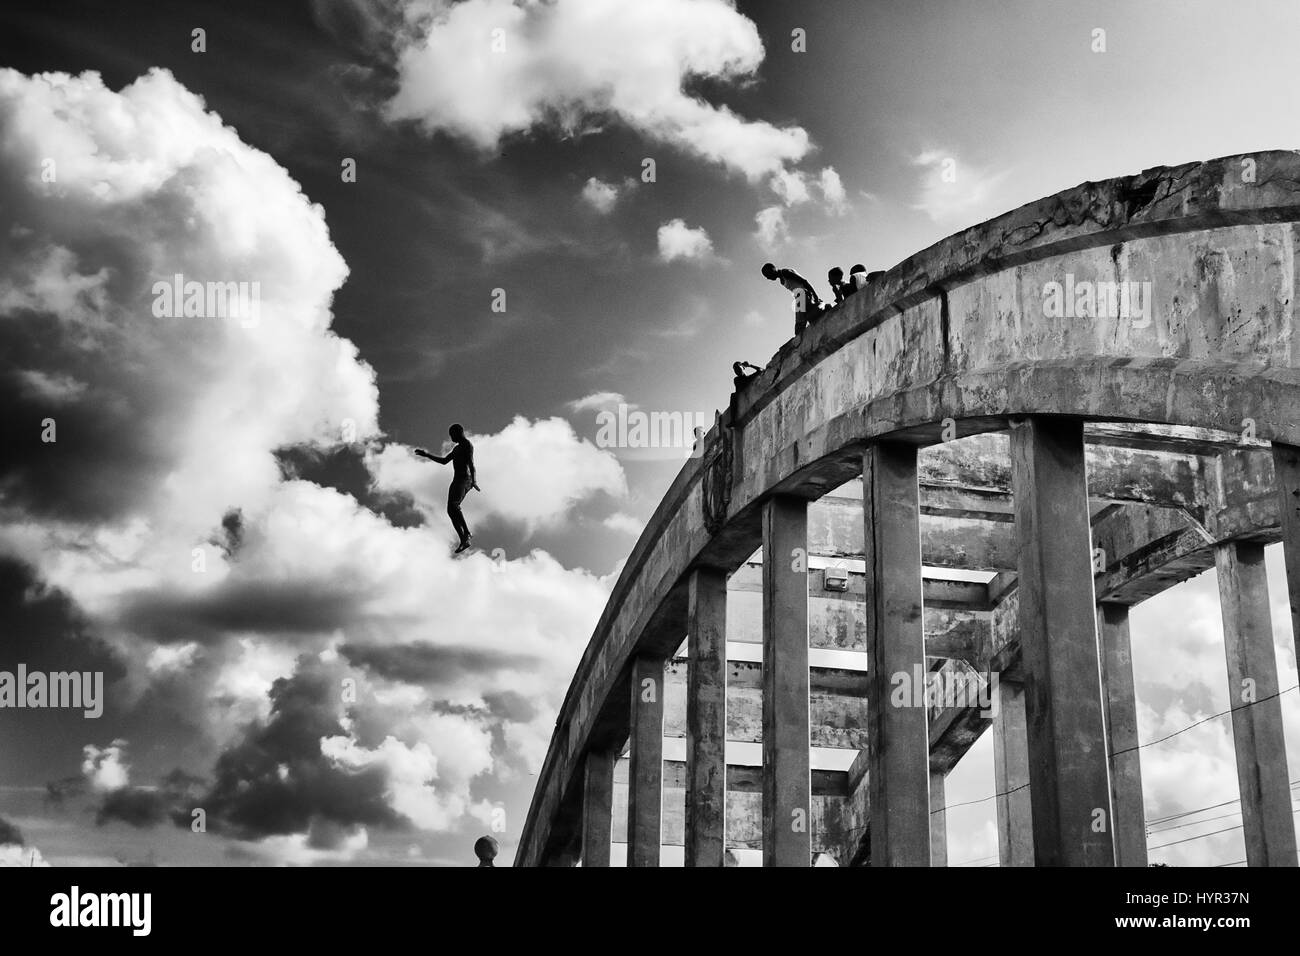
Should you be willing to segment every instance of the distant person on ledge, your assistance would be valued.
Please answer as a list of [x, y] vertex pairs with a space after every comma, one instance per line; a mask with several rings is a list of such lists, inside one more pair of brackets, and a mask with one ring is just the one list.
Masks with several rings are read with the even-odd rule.
[[462, 425], [458, 423], [450, 426], [449, 435], [455, 444], [453, 450], [446, 456], [436, 456], [421, 448], [415, 449], [414, 454], [440, 464], [453, 463], [453, 478], [448, 490], [447, 513], [460, 540], [454, 553], [461, 553], [469, 548], [472, 536], [461, 510], [461, 504], [471, 488], [481, 491], [477, 484], [472, 444], [466, 437]]
[[778, 282], [792, 294], [795, 317], [795, 336], [801, 335], [809, 320], [819, 314], [821, 309], [821, 302], [809, 281], [792, 269], [777, 269], [773, 263], [766, 263], [762, 268], [762, 273], [767, 279]]
[[861, 264], [855, 264], [850, 271], [849, 279], [847, 284], [851, 291], [855, 292], [865, 287], [869, 280], [865, 265]]
[[837, 266], [828, 271], [828, 282], [832, 290], [835, 307], [840, 306], [855, 289], [851, 282], [845, 281], [843, 270]]
[[493, 837], [483, 836], [474, 843], [474, 852], [479, 861], [478, 867], [494, 867], [494, 859], [499, 851], [499, 845]]
[[[751, 363], [742, 361], [733, 363], [733, 381], [735, 389], [738, 392], [744, 388], [750, 380], [762, 372], [762, 369]], [[746, 368], [753, 371], [746, 372]]]

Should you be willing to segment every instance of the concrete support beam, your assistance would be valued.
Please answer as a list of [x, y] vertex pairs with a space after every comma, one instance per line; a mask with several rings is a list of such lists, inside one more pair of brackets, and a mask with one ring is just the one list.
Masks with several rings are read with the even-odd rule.
[[727, 577], [723, 571], [699, 568], [691, 573], [688, 585], [688, 657], [686, 719], [685, 866], [723, 867], [725, 851], [727, 687], [726, 631]]
[[614, 769], [618, 753], [611, 750], [594, 750], [588, 752], [584, 764], [583, 817], [581, 843], [581, 861], [584, 868], [610, 866]]
[[930, 866], [943, 867], [948, 866], [947, 851], [947, 841], [945, 783], [945, 774], [932, 771], [930, 775], [929, 797], [930, 805], [930, 841], [931, 853]]
[[1248, 866], [1297, 866], [1297, 856], [1286, 751], [1264, 560], [1263, 545], [1252, 542], [1231, 542], [1215, 548], [1222, 614], [1234, 743]]
[[896, 674], [913, 683], [926, 672], [916, 446], [879, 442], [866, 450], [863, 460], [864, 526], [867, 597], [869, 783], [873, 866], [927, 866], [931, 863], [929, 798], [930, 780], [928, 726], [922, 686], [900, 704], [896, 699], [894, 681]]
[[797, 498], [777, 495], [764, 504], [762, 521], [763, 571], [763, 866], [809, 866], [811, 861], [811, 825], [808, 604], [807, 563], [807, 501]]
[[630, 756], [628, 809], [628, 843], [627, 866], [632, 867], [655, 867], [660, 865], [663, 760], [664, 662], [656, 657], [639, 656], [632, 662]]
[[994, 761], [999, 863], [1002, 867], [1026, 867], [1034, 865], [1033, 832], [1029, 780], [1029, 761], [1026, 734], [1024, 687], [1020, 683], [1004, 679], [999, 681], [996, 691], [997, 705], [993, 723]]
[[1300, 447], [1274, 443], [1272, 449], [1276, 496], [1280, 521], [1288, 587], [1292, 627], [1293, 649], [1300, 648]]
[[1010, 447], [1018, 545], [1019, 614], [1026, 701], [1026, 721], [1036, 864], [1051, 866], [1113, 866], [1115, 858], [1101, 692], [1091, 556], [1090, 521], [1082, 421], [1062, 418], [1031, 417], [1013, 422]]
[[1107, 733], [1110, 758], [1110, 778], [1117, 866], [1125, 867], [1146, 867], [1148, 863], [1134, 682], [1130, 643], [1129, 608], [1124, 604], [1102, 603], [1098, 607], [1098, 618]]

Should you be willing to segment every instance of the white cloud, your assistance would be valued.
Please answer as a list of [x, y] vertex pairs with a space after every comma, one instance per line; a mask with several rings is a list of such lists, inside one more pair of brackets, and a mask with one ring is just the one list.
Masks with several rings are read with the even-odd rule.
[[663, 224], [659, 227], [657, 235], [659, 255], [662, 261], [671, 262], [678, 259], [697, 260], [704, 259], [711, 255], [713, 249], [712, 242], [707, 233], [702, 227], [690, 228], [682, 219], [678, 218]]
[[101, 749], [91, 744], [84, 746], [81, 771], [93, 790], [103, 792], [120, 789], [129, 784], [129, 770], [123, 759], [123, 752], [126, 742], [122, 740], [114, 740], [110, 745]]
[[313, 846], [308, 834], [294, 834], [270, 836], [254, 842], [240, 844], [241, 853], [268, 865], [287, 866], [310, 866], [325, 863], [344, 863], [357, 859], [369, 844], [369, 834], [364, 826], [354, 832], [343, 836], [337, 846], [326, 849]]
[[[472, 492], [463, 506], [472, 529], [476, 515], [489, 515], [526, 526], [530, 531], [560, 521], [576, 504], [601, 492], [619, 498], [627, 492], [625, 476], [616, 456], [577, 436], [570, 424], [560, 417], [533, 421], [518, 416], [498, 434], [470, 436], [475, 448], [475, 464], [482, 492]], [[413, 495], [417, 506], [442, 523], [449, 472], [414, 456], [407, 446], [391, 444], [366, 458], [379, 490], [404, 491]]]
[[635, 536], [639, 536], [645, 528], [645, 522], [623, 512], [617, 512], [606, 517], [603, 521], [604, 526], [612, 530]]
[[913, 159], [913, 164], [924, 169], [919, 196], [913, 208], [923, 211], [935, 222], [958, 220], [965, 222], [976, 221], [998, 211], [995, 207], [999, 204], [998, 189], [1007, 176], [1007, 172], [993, 173], [960, 160], [951, 154], [938, 149], [926, 149]]
[[839, 174], [833, 167], [826, 167], [821, 170], [818, 182], [821, 193], [828, 210], [838, 215], [847, 211], [846, 192]]
[[784, 210], [779, 206], [772, 206], [763, 209], [756, 215], [755, 219], [757, 226], [756, 237], [758, 242], [766, 249], [770, 249], [789, 240], [789, 233]]
[[602, 181], [595, 177], [591, 177], [585, 184], [581, 194], [583, 200], [599, 213], [604, 214], [611, 212], [619, 197], [619, 190], [617, 186]]
[[45, 860], [40, 851], [35, 848], [10, 844], [0, 846], [0, 868], [17, 867], [50, 867], [49, 862]]
[[[574, 412], [615, 408], [621, 404], [627, 405], [625, 396], [620, 393], [606, 391], [593, 393], [579, 399], [568, 402], [568, 407]], [[633, 405], [629, 408], [637, 407]]]
[[418, 19], [415, 38], [398, 38], [398, 91], [387, 107], [390, 118], [416, 120], [429, 131], [445, 130], [487, 151], [497, 148], [503, 138], [551, 123], [567, 131], [591, 129], [603, 117], [614, 117], [650, 138], [758, 180], [802, 158], [810, 148], [809, 135], [799, 127], [778, 128], [766, 122], [743, 119], [727, 107], [708, 104], [684, 91], [687, 78], [701, 76], [733, 82], [753, 78], [765, 54], [756, 26], [725, 0], [658, 0], [652, 5], [633, 0], [566, 0], [560, 3], [516, 3], [511, 0], [464, 0], [455, 4], [434, 0], [429, 16]]
[[775, 173], [768, 182], [787, 207], [809, 201], [811, 197], [808, 187], [808, 178], [806, 173], [796, 170], [782, 169]]
[[[96, 74], [27, 76], [0, 69], [0, 200], [14, 224], [0, 236], [0, 396], [22, 415], [33, 401], [59, 398], [61, 439], [66, 423], [78, 425], [77, 468], [47, 471], [40, 456], [5, 456], [6, 511], [0, 518], [0, 553], [30, 563], [43, 583], [62, 590], [95, 636], [107, 642], [123, 663], [128, 700], [162, 692], [197, 727], [190, 752], [196, 762], [266, 715], [273, 682], [293, 673], [299, 655], [350, 646], [437, 662], [427, 673], [373, 670], [365, 685], [374, 698], [407, 696], [402, 707], [373, 704], [364, 710], [366, 753], [388, 772], [390, 798], [408, 808], [424, 787], [434, 787], [445, 816], [424, 823], [455, 826], [454, 814], [473, 814], [470, 781], [539, 760], [569, 679], [608, 594], [610, 580], [564, 566], [542, 550], [496, 562], [483, 554], [451, 558], [444, 508], [448, 472], [393, 444], [365, 459], [381, 489], [409, 491], [433, 523], [401, 528], [337, 490], [282, 476], [275, 452], [284, 446], [333, 444], [349, 421], [362, 441], [375, 440], [379, 410], [374, 375], [352, 344], [331, 332], [331, 302], [348, 269], [330, 240], [322, 211], [272, 158], [246, 144], [166, 71], [154, 71], [115, 93]], [[578, 438], [563, 419], [519, 420], [476, 441], [481, 485], [466, 503], [471, 522], [487, 514], [533, 527], [558, 521], [587, 495], [625, 495], [626, 479], [615, 457]], [[220, 320], [154, 319], [152, 283], [177, 272], [202, 280], [260, 280], [261, 320], [254, 329]], [[321, 851], [301, 833], [248, 844], [254, 856], [297, 862], [347, 859], [367, 850], [364, 828]], [[130, 785], [122, 741], [85, 747], [81, 768], [95, 793]], [[58, 156], [57, 182], [40, 182], [41, 158]], [[221, 521], [238, 513], [238, 541], [226, 540]], [[191, 568], [195, 548], [206, 558], [203, 574]], [[476, 716], [440, 720], [441, 709]], [[425, 782], [432, 757], [439, 776]]]

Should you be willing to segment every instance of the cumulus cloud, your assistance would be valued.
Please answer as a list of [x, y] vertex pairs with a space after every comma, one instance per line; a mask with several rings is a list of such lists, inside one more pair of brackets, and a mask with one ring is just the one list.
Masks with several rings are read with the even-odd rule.
[[494, 150], [506, 136], [548, 125], [570, 133], [593, 129], [605, 118], [614, 118], [649, 138], [757, 180], [798, 161], [809, 151], [807, 131], [743, 118], [727, 107], [712, 105], [685, 91], [687, 80], [701, 76], [732, 83], [753, 78], [765, 54], [756, 26], [725, 0], [665, 0], [649, 5], [632, 0], [565, 0], [559, 3], [516, 3], [511, 0], [436, 1], [410, 10], [414, 36], [396, 36], [399, 89], [386, 108], [391, 119], [416, 121], [429, 131], [446, 131], [484, 150]]
[[17, 827], [0, 817], [0, 868], [11, 867], [46, 867], [50, 865], [36, 848], [27, 846], [22, 834]]
[[826, 167], [821, 170], [818, 181], [819, 188], [824, 202], [828, 210], [838, 215], [846, 212], [848, 207], [845, 188], [839, 175], [833, 167]]
[[[441, 517], [448, 474], [391, 443], [378, 451], [378, 396], [371, 368], [332, 329], [331, 299], [348, 272], [326, 229], [323, 212], [273, 159], [248, 145], [166, 71], [154, 70], [115, 93], [96, 74], [28, 76], [0, 69], [0, 205], [7, 211], [0, 252], [0, 437], [9, 451], [0, 467], [0, 559], [22, 563], [42, 586], [63, 595], [86, 629], [121, 662], [115, 705], [165, 707], [211, 765], [200, 766], [208, 812], [247, 858], [322, 861], [364, 853], [374, 827], [448, 826], [481, 810], [472, 789], [484, 774], [509, 774], [539, 759], [564, 688], [608, 592], [609, 581], [536, 552], [509, 560], [449, 557], [443, 526], [398, 526], [351, 495], [281, 471], [284, 449], [332, 447], [346, 427], [364, 447], [377, 484]], [[614, 457], [577, 438], [564, 420], [520, 420], [476, 440], [485, 514], [533, 528], [561, 519], [583, 496], [625, 494], [625, 478]], [[199, 784], [191, 777], [133, 784], [122, 741], [86, 747], [76, 787], [99, 800], [98, 820], [145, 826], [176, 819]], [[261, 319], [251, 328], [223, 318], [155, 318], [153, 285], [178, 273], [198, 281], [259, 281]], [[381, 657], [396, 647], [455, 663], [428, 673], [384, 669]], [[365, 675], [365, 693], [353, 711], [339, 711], [339, 671], [350, 667]], [[48, 416], [57, 420], [57, 443], [31, 441], [32, 427]], [[407, 814], [429, 792], [439, 815]], [[45, 158], [56, 160], [54, 181], [41, 179]]]
[[808, 179], [807, 174], [801, 171], [783, 169], [774, 174], [769, 181], [770, 186], [787, 206], [795, 205], [809, 201], [811, 197], [808, 186]]
[[574, 412], [579, 412], [593, 410], [602, 410], [616, 407], [621, 404], [627, 404], [625, 397], [622, 393], [606, 391], [589, 394], [579, 399], [573, 400], [567, 403], [568, 408]]
[[611, 212], [619, 197], [619, 188], [613, 184], [607, 183], [595, 177], [591, 177], [587, 181], [581, 193], [582, 199], [598, 212], [605, 215]]
[[617, 512], [606, 517], [603, 521], [604, 526], [612, 530], [635, 536], [639, 536], [644, 529], [646, 523], [632, 516], [621, 512]]
[[671, 262], [678, 259], [695, 260], [705, 259], [712, 254], [713, 245], [705, 229], [701, 227], [688, 227], [683, 219], [677, 218], [661, 225], [657, 234], [659, 256], [663, 262]]
[[[475, 447], [475, 464], [483, 494], [471, 493], [464, 506], [472, 528], [475, 516], [494, 517], [526, 527], [530, 532], [562, 520], [576, 504], [600, 493], [620, 498], [627, 493], [626, 478], [616, 456], [577, 436], [569, 422], [557, 417], [534, 421], [519, 416], [497, 434], [469, 436]], [[448, 473], [414, 456], [409, 447], [391, 444], [369, 454], [367, 461], [378, 491], [409, 493], [417, 507], [431, 517], [444, 513]]]
[[126, 742], [122, 740], [115, 740], [108, 747], [100, 748], [93, 745], [86, 745], [83, 749], [82, 773], [94, 791], [116, 790], [125, 787], [129, 782], [129, 770], [123, 759], [123, 752]]
[[756, 237], [760, 245], [767, 249], [771, 249], [789, 240], [789, 232], [784, 210], [779, 206], [771, 206], [763, 209], [756, 215], [755, 220], [757, 226]]

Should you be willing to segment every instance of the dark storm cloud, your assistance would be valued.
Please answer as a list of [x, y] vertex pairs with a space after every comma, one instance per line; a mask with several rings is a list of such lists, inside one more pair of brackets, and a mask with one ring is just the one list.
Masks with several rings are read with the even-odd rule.
[[348, 662], [390, 680], [419, 684], [454, 681], [465, 675], [508, 668], [528, 668], [535, 659], [527, 655], [459, 646], [441, 646], [429, 644], [401, 644], [382, 646], [343, 645], [338, 649]]
[[364, 457], [365, 449], [360, 445], [321, 449], [312, 446], [295, 446], [278, 450], [275, 456], [285, 479], [301, 479], [349, 495], [362, 506], [385, 518], [396, 527], [413, 527], [424, 525], [424, 516], [415, 508], [412, 496], [405, 492], [380, 492], [373, 488], [374, 477], [366, 467]]
[[[156, 435], [138, 424], [150, 419], [156, 394], [148, 382], [138, 382], [133, 392], [99, 392], [90, 366], [121, 359], [68, 348], [63, 324], [53, 315], [28, 312], [0, 312], [0, 408], [0, 447], [7, 449], [0, 470], [0, 488], [8, 506], [22, 509], [32, 516], [79, 521], [100, 521], [124, 516], [153, 496], [169, 465], [156, 446]], [[0, 257], [10, 253], [7, 243], [0, 239]], [[6, 188], [0, 180], [0, 202]], [[53, 435], [48, 434], [49, 421], [53, 421]]]
[[0, 846], [10, 845], [25, 846], [24, 839], [17, 827], [0, 818]]
[[268, 582], [244, 579], [227, 579], [209, 591], [195, 596], [149, 590], [125, 597], [118, 623], [138, 634], [163, 644], [190, 641], [213, 643], [226, 639], [232, 631], [254, 631], [269, 635], [288, 635], [322, 632], [345, 626], [358, 616], [357, 595], [324, 582]]
[[387, 774], [381, 767], [353, 771], [340, 768], [321, 752], [321, 738], [343, 735], [339, 672], [304, 657], [293, 677], [276, 680], [270, 692], [271, 714], [266, 722], [251, 725], [243, 739], [220, 755], [214, 769], [214, 781], [210, 789], [194, 799], [207, 812], [208, 829], [248, 841], [270, 836], [308, 833], [317, 848], [327, 849], [336, 847], [349, 830], [361, 825], [403, 827], [405, 820], [389, 808], [386, 800]]
[[191, 811], [197, 804], [197, 798], [205, 781], [178, 768], [164, 777], [157, 788], [127, 786], [111, 791], [105, 795], [96, 809], [96, 824], [100, 826], [118, 820], [140, 829], [150, 828], [171, 819], [177, 826], [188, 827], [192, 820]]
[[0, 667], [7, 667], [18, 662], [27, 663], [30, 669], [108, 669], [115, 678], [124, 672], [108, 647], [88, 633], [86, 621], [69, 598], [62, 592], [41, 582], [29, 565], [12, 558], [0, 557], [0, 619], [5, 625], [0, 631]]

